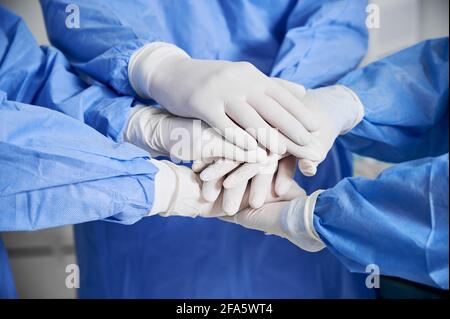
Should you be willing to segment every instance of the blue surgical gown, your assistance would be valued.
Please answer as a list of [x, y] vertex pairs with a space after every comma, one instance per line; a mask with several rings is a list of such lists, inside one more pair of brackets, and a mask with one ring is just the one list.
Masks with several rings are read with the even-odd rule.
[[381, 274], [399, 277], [442, 289], [448, 289], [449, 197], [449, 144], [448, 107], [449, 87], [448, 38], [423, 42], [349, 74], [340, 81], [352, 89], [360, 98], [367, 112], [363, 120], [354, 130], [340, 139], [345, 146], [357, 153], [390, 162], [400, 163], [384, 171], [374, 180], [359, 177], [347, 178], [319, 196], [315, 210], [314, 223], [316, 229], [330, 250], [353, 272], [365, 272], [367, 264], [377, 264]]
[[[365, 27], [365, 8], [367, 0], [284, 0], [280, 1], [266, 0], [158, 1], [133, 1], [107, 0], [103, 1], [71, 0], [45, 1], [41, 2], [50, 41], [67, 56], [78, 72], [90, 80], [98, 81], [125, 95], [135, 95], [128, 81], [127, 66], [131, 54], [148, 42], [163, 41], [176, 44], [195, 58], [251, 62], [266, 74], [314, 87], [333, 83], [358, 65], [367, 48], [367, 31]], [[81, 271], [80, 297], [192, 297], [268, 297], [305, 298], [336, 297], [372, 297], [374, 292], [365, 288], [363, 276], [349, 273], [334, 256], [327, 251], [316, 254], [305, 253], [287, 244], [283, 240], [214, 220], [190, 220], [179, 218], [167, 219], [156, 217], [141, 221], [130, 227], [96, 222], [79, 225], [75, 228], [78, 261]], [[351, 156], [341, 145], [333, 148], [318, 175], [313, 178], [305, 178], [297, 174], [297, 180], [307, 191], [334, 186], [339, 180], [352, 174]], [[77, 4], [80, 14], [80, 27], [67, 28], [66, 19], [71, 19], [78, 10], [72, 10], [69, 4]]]
[[[158, 171], [148, 160], [148, 153], [128, 143], [117, 143], [113, 140], [120, 135], [133, 99], [129, 97], [120, 97], [107, 88], [99, 86], [88, 86], [73, 74], [68, 62], [59, 51], [51, 48], [39, 48], [23, 20], [0, 6], [0, 227], [0, 231], [33, 230], [103, 219], [124, 224], [134, 223], [146, 215], [152, 206], [155, 175]], [[4, 247], [0, 241], [0, 297], [15, 297], [14, 287]]]

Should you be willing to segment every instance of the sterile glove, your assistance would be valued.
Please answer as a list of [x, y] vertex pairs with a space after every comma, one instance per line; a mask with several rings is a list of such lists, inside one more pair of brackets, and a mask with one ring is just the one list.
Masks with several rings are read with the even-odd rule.
[[[276, 81], [266, 76], [250, 63], [192, 59], [181, 49], [168, 43], [154, 42], [143, 47], [133, 54], [128, 65], [128, 73], [130, 82], [135, 91], [143, 98], [152, 98], [174, 115], [201, 119], [220, 132], [227, 140], [244, 149], [256, 149], [257, 141], [273, 153], [284, 154], [287, 146], [281, 140], [280, 135], [273, 127], [277, 128], [281, 133], [298, 145], [306, 145], [312, 138], [310, 133], [318, 128], [311, 112], [291, 93], [279, 84], [282, 80]], [[249, 129], [247, 133], [244, 129]]]
[[[209, 202], [204, 200], [201, 194], [201, 181], [198, 176], [190, 169], [184, 166], [177, 165], [168, 161], [159, 161], [152, 159], [150, 161], [158, 168], [158, 172], [155, 177], [154, 185], [154, 203], [149, 215], [159, 214], [166, 217], [171, 216], [198, 217], [217, 217], [226, 215], [222, 208], [222, 195], [219, 196], [215, 202]], [[289, 200], [297, 197], [304, 191], [297, 185], [293, 183], [287, 193], [282, 196], [276, 196], [271, 189], [266, 196], [266, 202], [273, 202], [283, 200]], [[240, 210], [248, 206], [249, 190], [247, 190], [241, 203]]]
[[[254, 208], [259, 208], [264, 204], [267, 192], [272, 188], [272, 182], [274, 181], [274, 188], [276, 195], [281, 196], [285, 194], [290, 189], [296, 169], [296, 159], [292, 156], [287, 156], [281, 159], [279, 155], [272, 153], [264, 163], [248, 163], [242, 164], [224, 160], [219, 160], [209, 166], [201, 172], [200, 177], [203, 181], [202, 194], [206, 200], [213, 201], [217, 198], [223, 185], [223, 209], [229, 215], [235, 214], [238, 210], [248, 183], [251, 180], [249, 199], [249, 205]], [[193, 169], [198, 169], [194, 164]], [[234, 171], [227, 176], [226, 176], [230, 171]], [[275, 180], [273, 179], [276, 172]]]
[[214, 130], [201, 121], [174, 116], [162, 109], [150, 106], [136, 106], [132, 108], [130, 116], [124, 132], [124, 140], [128, 142], [136, 145], [148, 151], [154, 157], [161, 155], [170, 156], [173, 161], [203, 161], [210, 162], [215, 158], [219, 157], [241, 162], [259, 162], [263, 161], [267, 158], [266, 151], [258, 147], [254, 150], [250, 151], [246, 151], [234, 145], [226, 140]]
[[[307, 176], [312, 176], [316, 174], [317, 167], [325, 158], [338, 136], [345, 134], [355, 127], [364, 118], [364, 109], [363, 105], [356, 94], [350, 89], [342, 85], [335, 85], [331, 86], [307, 90], [305, 95], [296, 95], [302, 101], [306, 107], [314, 113], [319, 129], [312, 133], [317, 143], [312, 147], [316, 147], [316, 153], [320, 156], [320, 160], [315, 160], [307, 155], [298, 157], [300, 171]], [[294, 95], [298, 91], [297, 84], [286, 81], [279, 84], [291, 91]]]
[[266, 204], [258, 209], [247, 208], [232, 216], [221, 217], [220, 219], [230, 222], [235, 223], [247, 228], [262, 231], [268, 234], [276, 235], [286, 239], [302, 249], [311, 252], [316, 252], [322, 250], [325, 246], [315, 229], [313, 223], [313, 217], [316, 200], [321, 191], [317, 191], [309, 196], [303, 195], [289, 202], [278, 202]]

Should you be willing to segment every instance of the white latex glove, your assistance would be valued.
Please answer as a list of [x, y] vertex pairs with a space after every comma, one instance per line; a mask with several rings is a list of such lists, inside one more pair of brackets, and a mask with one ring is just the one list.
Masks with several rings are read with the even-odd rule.
[[[312, 113], [304, 107], [300, 100], [286, 89], [279, 85], [279, 81], [275, 81], [266, 76], [250, 63], [192, 59], [181, 49], [168, 43], [154, 42], [140, 49], [131, 57], [128, 68], [129, 80], [135, 91], [143, 98], [152, 98], [174, 115], [201, 119], [217, 130], [223, 136], [232, 143], [244, 149], [256, 149], [257, 141], [273, 153], [282, 154], [286, 151], [286, 146], [273, 127], [277, 128], [281, 133], [298, 145], [306, 145], [312, 138], [310, 132], [317, 129]], [[249, 129], [248, 133], [243, 129]]]
[[247, 208], [232, 216], [221, 217], [220, 219], [230, 222], [235, 223], [247, 228], [262, 231], [267, 234], [271, 234], [279, 236], [288, 240], [297, 246], [309, 252], [316, 252], [322, 250], [325, 246], [314, 228], [313, 221], [313, 217], [316, 200], [321, 191], [318, 191], [309, 196], [303, 195], [289, 202], [278, 202], [266, 204], [258, 209]]
[[[201, 182], [197, 174], [187, 167], [174, 164], [168, 161], [159, 161], [153, 159], [149, 160], [158, 168], [158, 172], [155, 177], [154, 188], [154, 203], [149, 215], [159, 214], [166, 217], [171, 216], [198, 217], [196, 216], [207, 217], [214, 217], [226, 215], [222, 208], [222, 196], [219, 196], [215, 202], [209, 202], [203, 199], [201, 192]], [[271, 189], [266, 196], [266, 201], [271, 202], [282, 200], [289, 200], [297, 197], [304, 191], [296, 184], [291, 186], [288, 192], [280, 197], [276, 196]], [[248, 201], [249, 191], [246, 191], [244, 198], [240, 206], [240, 210], [248, 206]]]
[[[203, 181], [202, 193], [205, 199], [209, 201], [214, 201], [219, 194], [223, 185], [223, 209], [229, 215], [235, 214], [238, 210], [248, 183], [251, 180], [249, 199], [249, 205], [253, 208], [259, 208], [264, 204], [267, 192], [271, 189], [275, 174], [274, 188], [275, 192], [278, 196], [282, 196], [291, 188], [296, 167], [296, 159], [292, 156], [288, 156], [281, 159], [279, 155], [272, 153], [264, 163], [248, 163], [242, 164], [223, 160], [219, 160], [209, 166], [201, 172], [200, 177]], [[226, 175], [233, 170], [235, 170], [227, 176]], [[196, 166], [192, 168], [199, 170]]]
[[246, 151], [234, 145], [226, 140], [215, 131], [199, 120], [190, 119], [174, 116], [164, 110], [149, 106], [134, 106], [131, 111], [128, 122], [124, 131], [124, 140], [128, 142], [136, 145], [146, 150], [154, 157], [161, 155], [170, 156], [173, 162], [182, 161], [201, 161], [211, 162], [214, 158], [219, 157], [241, 162], [262, 162], [267, 158], [266, 151], [258, 147], [254, 150], [250, 151]]
[[[296, 95], [312, 113], [314, 111], [315, 119], [319, 127], [318, 130], [312, 133], [317, 143], [310, 147], [315, 148], [316, 153], [321, 158], [314, 159], [308, 155], [298, 156], [299, 160], [299, 167], [302, 173], [307, 176], [312, 176], [316, 174], [317, 167], [326, 157], [334, 142], [339, 135], [345, 134], [356, 126], [364, 118], [364, 109], [363, 105], [355, 93], [350, 89], [342, 85], [336, 85], [315, 89], [306, 90], [306, 95]], [[284, 81], [281, 85], [295, 94], [299, 90], [296, 83]]]

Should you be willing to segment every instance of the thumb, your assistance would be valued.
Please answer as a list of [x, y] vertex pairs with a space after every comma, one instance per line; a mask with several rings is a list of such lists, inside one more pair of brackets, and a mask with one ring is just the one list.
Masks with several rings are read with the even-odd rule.
[[281, 227], [281, 219], [283, 208], [287, 206], [289, 202], [277, 202], [263, 205], [261, 208], [255, 209], [249, 208], [245, 209], [233, 216], [227, 217], [221, 217], [221, 219], [230, 222], [238, 224], [246, 228], [256, 230], [262, 231], [269, 234], [274, 234], [283, 237], [285, 237], [284, 233]]
[[308, 176], [314, 176], [317, 172], [317, 167], [318, 163], [316, 162], [305, 159], [300, 159], [298, 162], [298, 166], [303, 175]]

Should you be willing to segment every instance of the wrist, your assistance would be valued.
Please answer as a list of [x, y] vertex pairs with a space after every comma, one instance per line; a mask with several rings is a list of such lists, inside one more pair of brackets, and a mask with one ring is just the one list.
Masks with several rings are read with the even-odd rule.
[[168, 165], [166, 161], [159, 161], [152, 159], [149, 161], [158, 168], [158, 172], [155, 176], [155, 181], [154, 179], [155, 187], [154, 200], [152, 208], [149, 214], [150, 215], [160, 214], [169, 212], [170, 208], [172, 204], [175, 200], [178, 184], [178, 179], [175, 171]]
[[282, 213], [281, 222], [281, 227], [289, 240], [304, 250], [311, 252], [316, 252], [322, 250], [325, 246], [316, 231], [313, 222], [314, 210], [316, 201], [322, 190], [318, 190], [309, 196], [296, 199], [291, 201], [285, 208]]
[[335, 86], [343, 93], [341, 93], [344, 97], [342, 103], [343, 107], [345, 107], [352, 113], [349, 117], [349, 121], [344, 124], [341, 129], [340, 135], [344, 135], [350, 131], [361, 122], [365, 114], [364, 107], [362, 103], [356, 93], [349, 88], [343, 85], [339, 84]]
[[362, 119], [364, 115], [364, 109], [363, 105], [355, 93], [349, 88], [342, 85], [333, 85], [316, 89], [312, 89], [308, 90], [305, 97], [305, 101], [313, 106], [318, 107], [318, 113], [327, 120], [328, 129], [332, 129], [335, 137], [346, 133], [355, 127]]
[[152, 157], [163, 155], [168, 155], [164, 148], [164, 139], [161, 133], [165, 133], [161, 129], [163, 122], [166, 118], [170, 117], [170, 114], [163, 110], [152, 106], [136, 105], [135, 107], [131, 108], [129, 118], [124, 130], [123, 137], [124, 141], [135, 145], [149, 152]]
[[161, 42], [154, 42], [144, 46], [135, 52], [131, 57], [128, 66], [128, 75], [130, 83], [133, 88], [138, 95], [143, 98], [148, 99], [154, 98], [151, 88], [153, 80], [157, 71], [163, 63], [168, 59], [177, 58], [177, 59], [184, 58], [189, 58], [189, 55], [183, 50], [172, 44]]

